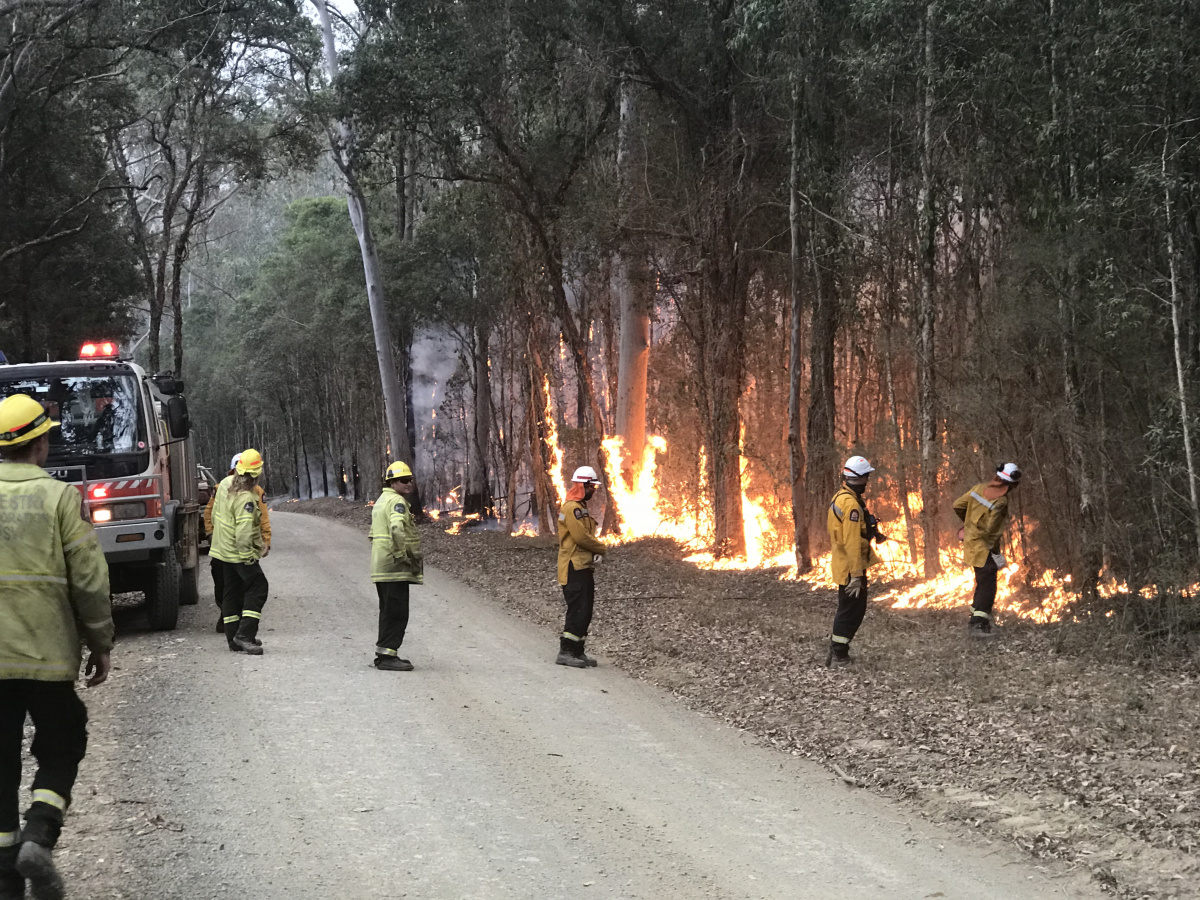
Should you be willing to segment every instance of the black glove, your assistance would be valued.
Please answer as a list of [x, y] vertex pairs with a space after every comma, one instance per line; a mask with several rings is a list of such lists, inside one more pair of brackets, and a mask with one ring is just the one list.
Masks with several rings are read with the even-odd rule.
[[865, 599], [867, 587], [865, 575], [858, 575], [852, 577], [845, 588], [845, 592], [846, 596], [853, 600], [857, 601]]

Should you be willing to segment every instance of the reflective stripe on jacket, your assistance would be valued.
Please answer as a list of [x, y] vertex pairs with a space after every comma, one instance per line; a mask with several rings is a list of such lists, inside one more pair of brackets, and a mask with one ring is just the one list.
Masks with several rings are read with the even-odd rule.
[[976, 567], [984, 566], [990, 553], [999, 551], [1008, 516], [1008, 504], [1007, 489], [986, 483], [976, 485], [969, 491], [956, 500], [953, 507], [955, 512], [963, 522], [964, 537], [963, 542], [964, 563]]
[[[264, 548], [264, 553], [270, 547], [272, 535], [268, 508], [265, 502], [265, 492], [261, 486], [255, 485], [254, 490], [258, 500], [261, 515], [260, 526]], [[212, 512], [215, 504], [216, 492], [214, 491], [210, 497], [204, 511], [203, 517], [206, 534], [211, 536], [213, 532]]]
[[869, 566], [880, 562], [867, 534], [867, 517], [865, 508], [858, 494], [844, 486], [834, 496], [827, 514], [827, 528], [831, 545], [831, 577], [836, 585], [846, 585], [853, 576], [864, 575]]
[[371, 542], [371, 582], [405, 582], [423, 584], [423, 560], [420, 547], [420, 538], [408, 501], [389, 487], [385, 487], [373, 508], [369, 538]]
[[593, 565], [593, 554], [605, 554], [608, 548], [604, 543], [595, 538], [597, 527], [595, 519], [591, 517], [586, 503], [581, 501], [567, 501], [561, 506], [558, 518], [557, 535], [559, 544], [557, 572], [560, 585], [567, 585], [568, 563], [572, 564], [576, 570], [591, 569]]
[[42, 681], [75, 681], [80, 668], [82, 639], [93, 653], [106, 653], [112, 650], [114, 630], [112, 618], [108, 567], [93, 527], [81, 518], [81, 494], [75, 487], [53, 480], [47, 472], [32, 464], [0, 462], [0, 679], [28, 679]]
[[233, 492], [232, 485], [237, 476], [227, 476], [218, 486], [212, 512], [213, 532], [210, 556], [224, 562], [239, 564], [250, 564], [258, 561], [263, 554], [264, 542], [260, 526], [262, 515], [257, 495], [252, 491]]

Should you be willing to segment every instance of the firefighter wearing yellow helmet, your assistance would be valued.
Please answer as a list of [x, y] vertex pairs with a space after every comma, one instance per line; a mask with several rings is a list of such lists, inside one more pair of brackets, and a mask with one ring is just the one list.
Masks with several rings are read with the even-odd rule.
[[[35, 897], [62, 896], [64, 888], [52, 857], [87, 743], [87, 709], [74, 690], [81, 660], [81, 641], [88, 646], [89, 688], [107, 680], [114, 632], [110, 603], [108, 567], [93, 528], [81, 516], [81, 494], [75, 487], [52, 479], [43, 468], [49, 455], [49, 431], [58, 425], [34, 398], [16, 393], [0, 402], [0, 595], [0, 758], [10, 762], [0, 765], [0, 898], [19, 898], [25, 895], [26, 878]], [[20, 827], [21, 746], [27, 713], [36, 727], [32, 750], [38, 766], [32, 782], [32, 802]]]
[[963, 541], [964, 562], [974, 568], [976, 582], [968, 632], [971, 637], [991, 638], [992, 634], [992, 620], [997, 588], [998, 571], [1008, 566], [1000, 547], [1008, 517], [1008, 495], [1019, 485], [1022, 474], [1015, 462], [999, 465], [991, 481], [978, 484], [955, 501], [953, 509], [963, 524], [958, 533], [959, 539]]
[[224, 631], [229, 649], [254, 655], [263, 654], [262, 644], [257, 636], [263, 609], [268, 596], [269, 584], [259, 562], [266, 552], [262, 523], [262, 511], [255, 489], [264, 464], [260, 453], [251, 447], [240, 454], [233, 475], [228, 476], [218, 485], [212, 511], [213, 532], [209, 558], [221, 565], [223, 586], [222, 607]]
[[369, 536], [371, 543], [371, 580], [375, 584], [379, 602], [378, 631], [374, 663], [377, 669], [391, 671], [411, 671], [414, 665], [408, 660], [400, 657], [399, 653], [406, 633], [410, 611], [409, 585], [423, 583], [423, 556], [410, 500], [415, 491], [412, 469], [405, 463], [398, 461], [390, 464], [383, 477], [384, 487], [374, 505]]
[[[214, 597], [218, 612], [216, 632], [221, 634], [225, 632], [223, 606], [224, 585], [223, 576], [224, 572], [222, 562], [210, 557], [210, 569], [214, 586]], [[255, 484], [254, 491], [257, 497], [261, 516], [260, 529], [263, 540], [263, 550], [261, 558], [267, 558], [271, 548], [272, 533], [268, 508], [265, 501], [265, 492], [261, 485]], [[216, 496], [215, 490], [209, 498], [203, 514], [204, 528], [211, 541], [213, 531], [213, 521], [212, 514]], [[232, 457], [227, 474], [231, 476], [236, 475], [236, 467], [241, 456], [240, 452]]]
[[868, 512], [863, 498], [871, 472], [876, 471], [866, 458], [855, 455], [845, 461], [842, 476], [843, 485], [834, 495], [827, 514], [827, 528], [831, 545], [831, 576], [838, 589], [838, 605], [833, 624], [827, 666], [838, 668], [851, 664], [849, 647], [864, 618], [868, 600], [867, 568], [880, 561], [871, 543], [887, 539], [878, 530], [875, 519]]
[[607, 551], [607, 546], [596, 538], [597, 523], [590, 515], [587, 503], [599, 485], [597, 473], [591, 466], [583, 466], [574, 471], [572, 482], [558, 516], [557, 534], [559, 546], [558, 557], [558, 577], [566, 603], [566, 614], [556, 664], [578, 668], [595, 667], [597, 661], [585, 653], [585, 643], [593, 613], [595, 592], [594, 565]]

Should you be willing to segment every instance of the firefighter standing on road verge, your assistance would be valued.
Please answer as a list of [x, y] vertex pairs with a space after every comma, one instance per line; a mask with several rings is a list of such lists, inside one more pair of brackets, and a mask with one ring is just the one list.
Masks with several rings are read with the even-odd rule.
[[262, 613], [268, 594], [268, 581], [258, 561], [265, 555], [266, 546], [262, 529], [262, 511], [255, 488], [263, 469], [263, 458], [257, 450], [247, 449], [241, 453], [232, 476], [227, 476], [218, 486], [212, 510], [213, 534], [210, 558], [221, 563], [223, 586], [222, 606], [224, 630], [230, 650], [261, 656], [263, 649], [257, 635]]
[[379, 600], [379, 622], [374, 664], [379, 670], [396, 671], [412, 671], [413, 664], [398, 655], [407, 629], [410, 611], [409, 585], [423, 583], [423, 558], [419, 536], [408, 497], [415, 491], [412, 471], [405, 462], [393, 462], [384, 473], [384, 487], [373, 508], [369, 538], [371, 542], [371, 580], [375, 584]]
[[[216, 633], [224, 633], [224, 619], [223, 606], [224, 584], [222, 562], [210, 556], [210, 569], [214, 586], [214, 597], [218, 610]], [[261, 486], [256, 483], [254, 490], [257, 496], [261, 515], [260, 528], [263, 540], [263, 559], [269, 554], [272, 535], [268, 508], [265, 502], [265, 492]], [[208, 500], [204, 513], [204, 523], [207, 534], [211, 540], [213, 530], [212, 513], [216, 497], [215, 490]], [[236, 475], [236, 467], [241, 455], [240, 452], [232, 457], [227, 475], [232, 476]]]
[[[74, 690], [81, 660], [81, 638], [90, 651], [86, 670], [89, 688], [103, 683], [109, 675], [113, 634], [108, 567], [92, 526], [81, 517], [81, 494], [75, 487], [52, 479], [43, 468], [49, 455], [49, 429], [58, 426], [32, 397], [17, 393], [0, 403], [0, 562], [0, 900], [23, 900], [27, 878], [35, 900], [59, 900], [65, 892], [52, 857], [87, 743], [87, 709]], [[31, 751], [38, 765], [32, 784], [33, 801], [20, 831], [19, 792], [21, 782], [23, 729], [27, 713], [36, 728]]]
[[558, 517], [557, 535], [559, 544], [558, 559], [558, 577], [567, 607], [556, 664], [579, 668], [596, 667], [597, 661], [585, 653], [585, 643], [593, 613], [595, 591], [593, 566], [609, 548], [595, 537], [597, 525], [588, 510], [587, 503], [599, 485], [598, 476], [592, 467], [584, 466], [576, 470]]
[[845, 463], [842, 475], [843, 485], [834, 495], [827, 516], [827, 527], [831, 544], [831, 577], [838, 587], [838, 608], [834, 619], [827, 665], [836, 668], [851, 664], [849, 646], [865, 616], [868, 595], [867, 568], [880, 561], [871, 543], [887, 539], [878, 530], [875, 520], [868, 512], [862, 497], [874, 468], [863, 456], [852, 456]]
[[973, 608], [969, 624], [969, 635], [977, 637], [992, 637], [992, 616], [997, 590], [997, 572], [1008, 564], [1000, 551], [1000, 545], [1008, 517], [1008, 494], [1019, 485], [1022, 474], [1015, 463], [1006, 463], [998, 467], [991, 481], [978, 484], [955, 501], [953, 509], [963, 524], [957, 535], [963, 542], [964, 562], [974, 567], [976, 582], [973, 599]]

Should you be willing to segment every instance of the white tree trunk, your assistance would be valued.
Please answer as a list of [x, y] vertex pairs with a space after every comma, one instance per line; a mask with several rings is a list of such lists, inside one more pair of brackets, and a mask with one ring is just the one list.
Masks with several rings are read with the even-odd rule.
[[[404, 398], [397, 372], [390, 324], [387, 319], [386, 302], [377, 250], [370, 222], [368, 205], [363, 191], [355, 175], [352, 154], [354, 135], [346, 122], [340, 120], [335, 124], [339, 140], [332, 142], [334, 155], [345, 179], [350, 217], [360, 246], [381, 381], [383, 401], [388, 430], [388, 450], [390, 458], [413, 463], [413, 450], [408, 439]], [[338, 71], [337, 54], [331, 18], [325, 0], [312, 0], [318, 14], [322, 30], [326, 67], [331, 84], [336, 82]]]
[[[650, 346], [650, 294], [644, 256], [625, 238], [617, 255], [614, 280], [620, 306], [620, 332], [615, 430], [622, 440], [624, 451], [623, 477], [630, 486], [634, 484], [641, 466], [645, 446], [648, 369]], [[635, 87], [626, 80], [621, 89], [618, 141], [617, 173], [622, 219], [625, 225], [633, 207], [637, 181], [637, 112]]]

